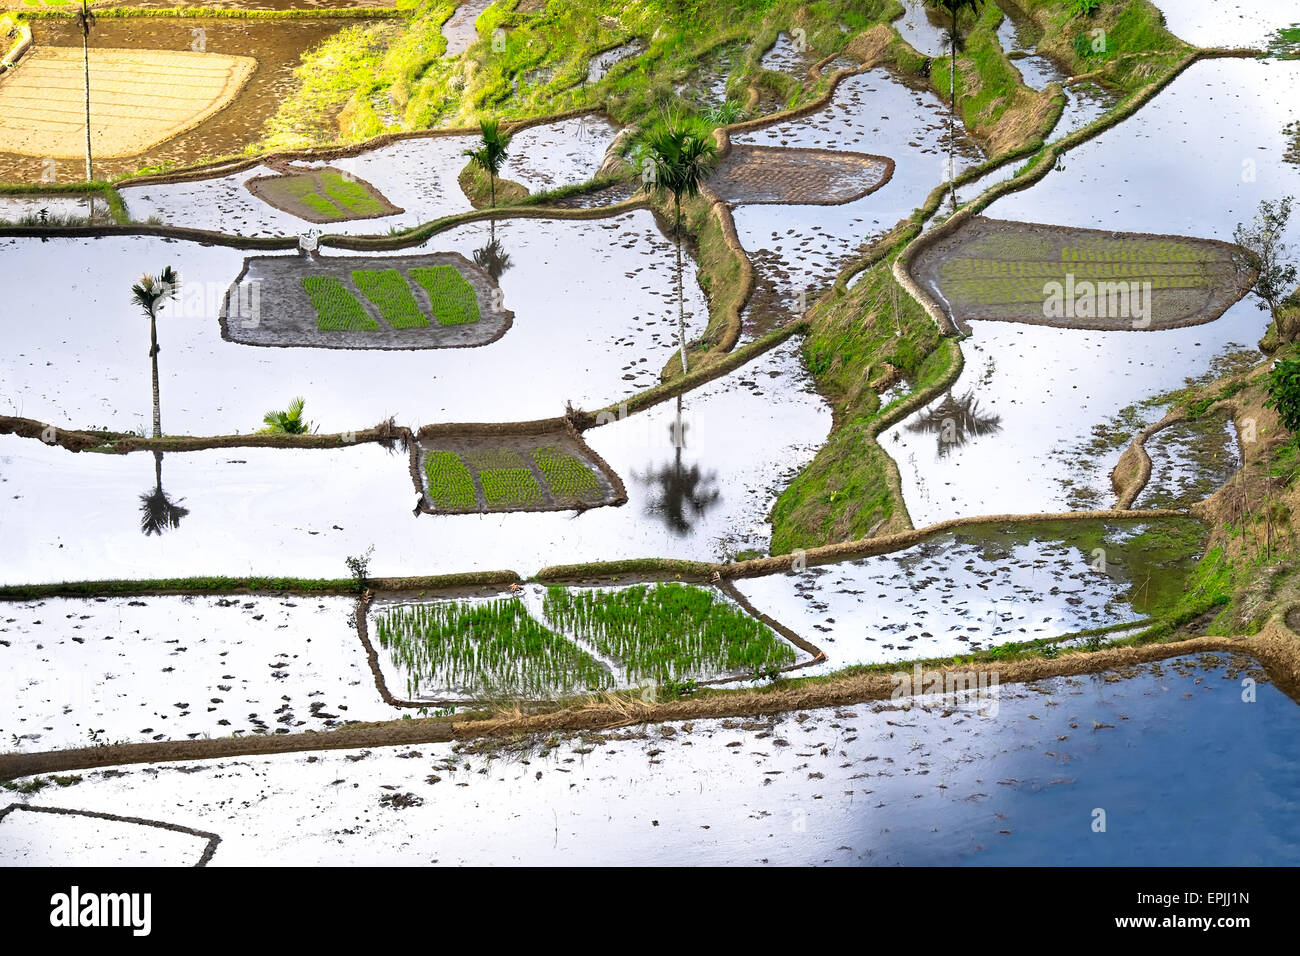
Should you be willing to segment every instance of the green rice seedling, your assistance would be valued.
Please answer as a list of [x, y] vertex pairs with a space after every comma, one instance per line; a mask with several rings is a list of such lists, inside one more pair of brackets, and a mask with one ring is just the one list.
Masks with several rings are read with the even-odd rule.
[[599, 500], [601, 492], [596, 474], [576, 458], [563, 453], [553, 446], [545, 446], [532, 450], [531, 455], [549, 485], [553, 497], [557, 499], [577, 499], [587, 501]]
[[503, 447], [477, 449], [467, 453], [466, 458], [470, 465], [477, 470], [520, 468], [527, 468], [527, 464], [522, 454], [511, 448]]
[[459, 455], [452, 452], [435, 450], [427, 453], [424, 459], [424, 467], [429, 495], [436, 507], [448, 510], [470, 509], [476, 507], [478, 500], [472, 476]]
[[344, 209], [349, 215], [361, 217], [378, 215], [384, 211], [384, 207], [366, 186], [353, 180], [348, 179], [335, 170], [324, 170], [319, 175], [319, 179], [326, 196]]
[[542, 490], [531, 470], [524, 468], [481, 469], [477, 475], [482, 486], [485, 500], [489, 508], [517, 508], [543, 504], [544, 500]]
[[397, 606], [377, 614], [375, 624], [379, 647], [387, 652], [393, 664], [407, 675], [407, 696], [416, 697], [424, 690], [487, 695], [521, 696], [534, 699], [608, 689], [613, 685], [613, 674], [591, 655], [532, 617], [518, 597], [480, 602], [457, 601]]
[[543, 604], [548, 624], [594, 647], [599, 654], [618, 662], [626, 671], [629, 682], [635, 684], [652, 679], [664, 685], [708, 677], [767, 675], [795, 661], [795, 652], [790, 645], [776, 636], [767, 626], [704, 589], [674, 582], [650, 586], [640, 585], [618, 590], [571, 590], [556, 586], [549, 588]]
[[473, 287], [458, 270], [448, 265], [412, 268], [409, 274], [428, 294], [434, 318], [442, 325], [447, 326], [479, 322], [481, 316], [477, 295]]
[[366, 313], [354, 296], [334, 276], [306, 276], [300, 281], [317, 314], [317, 326], [319, 330], [332, 331], [376, 330], [381, 326]]
[[[323, 219], [338, 220], [346, 215], [336, 204], [320, 194], [316, 189], [313, 179], [309, 176], [293, 176], [275, 181], [285, 195], [305, 205]], [[273, 187], [271, 191], [272, 196], [279, 191]]]
[[427, 317], [421, 313], [406, 281], [396, 269], [381, 270], [357, 270], [352, 272], [352, 280], [358, 289], [378, 307], [383, 318], [395, 329], [403, 329], [424, 327], [429, 324]]

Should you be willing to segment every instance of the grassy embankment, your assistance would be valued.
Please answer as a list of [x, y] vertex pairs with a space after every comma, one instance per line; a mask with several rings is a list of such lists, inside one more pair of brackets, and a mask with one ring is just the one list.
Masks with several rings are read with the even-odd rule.
[[[897, 467], [876, 441], [878, 433], [954, 381], [960, 372], [961, 354], [954, 341], [941, 337], [920, 306], [898, 286], [890, 270], [893, 256], [917, 235], [923, 218], [939, 199], [932, 193], [925, 210], [918, 210], [896, 233], [881, 242], [891, 250], [852, 286], [813, 308], [803, 354], [820, 390], [830, 399], [835, 413], [834, 429], [815, 459], [781, 496], [773, 510], [773, 554], [866, 536], [874, 530], [890, 532], [910, 527], [898, 482]], [[1069, 15], [1061, 0], [1023, 0], [1044, 33], [1038, 49], [1049, 52], [1074, 74], [1092, 73], [1094, 78], [1134, 96], [1170, 75], [1191, 49], [1161, 27], [1158, 11], [1144, 0], [1106, 2], [1092, 18]], [[1044, 112], [1021, 92], [1006, 93], [1008, 60], [990, 47], [1001, 13], [989, 4], [971, 30], [965, 50], [958, 55], [958, 109], [988, 148], [1002, 147], [1008, 157], [1035, 153], [1019, 176], [1034, 170], [1045, 132], [1059, 111]], [[1075, 38], [1093, 29], [1107, 30], [1108, 54], [1076, 51]], [[946, 90], [951, 68], [937, 59], [913, 66], [929, 72], [937, 90]], [[910, 395], [881, 409], [879, 392], [902, 378], [910, 385]], [[900, 68], [907, 65], [907, 51], [898, 40], [888, 54]], [[1026, 119], [1040, 120], [1037, 130]]]

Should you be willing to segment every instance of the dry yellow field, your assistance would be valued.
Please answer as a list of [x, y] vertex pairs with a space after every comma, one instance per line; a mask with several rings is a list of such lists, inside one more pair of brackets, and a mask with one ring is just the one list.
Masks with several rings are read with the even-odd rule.
[[[230, 103], [256, 67], [255, 58], [186, 51], [91, 49], [90, 64], [92, 149], [95, 157], [131, 157], [200, 123]], [[15, 70], [0, 79], [0, 151], [57, 159], [84, 156], [85, 138], [83, 61], [81, 48], [43, 47], [31, 51]]]

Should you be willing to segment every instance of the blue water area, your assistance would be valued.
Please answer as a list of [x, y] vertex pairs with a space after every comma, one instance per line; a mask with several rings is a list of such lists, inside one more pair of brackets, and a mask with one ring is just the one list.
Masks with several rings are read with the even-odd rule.
[[[968, 719], [942, 744], [935, 741], [909, 753], [908, 779], [932, 757], [944, 775], [940, 808], [917, 794], [909, 814], [905, 804], [893, 803], [887, 827], [876, 833], [869, 812], [857, 845], [874, 846], [866, 862], [949, 865], [1221, 865], [1225, 866], [1296, 865], [1300, 856], [1300, 707], [1271, 684], [1261, 682], [1258, 667], [1217, 656], [1169, 661], [1124, 679], [1101, 675], [1044, 682], [1001, 700], [997, 717]], [[1105, 832], [1094, 830], [1097, 809], [1105, 812]], [[1250, 679], [1256, 680], [1253, 703], [1242, 699]]]

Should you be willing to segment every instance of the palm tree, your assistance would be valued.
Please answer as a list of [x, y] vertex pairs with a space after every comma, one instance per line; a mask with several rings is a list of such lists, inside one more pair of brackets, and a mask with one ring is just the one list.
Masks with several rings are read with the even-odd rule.
[[189, 510], [181, 505], [182, 500], [173, 502], [162, 488], [161, 475], [163, 453], [156, 450], [155, 455], [155, 490], [140, 495], [141, 531], [147, 536], [160, 535], [168, 530], [177, 528], [182, 518], [188, 514]]
[[501, 168], [508, 159], [508, 150], [512, 137], [501, 132], [498, 119], [485, 119], [480, 121], [481, 145], [476, 149], [467, 149], [463, 151], [465, 156], [490, 176], [491, 204], [495, 209], [495, 182]]
[[88, 0], [82, 0], [82, 7], [76, 14], [76, 22], [82, 33], [83, 37], [84, 88], [85, 96], [86, 154], [86, 181], [93, 180], [92, 168], [90, 109], [90, 82], [88, 52], [88, 39], [91, 30], [95, 25], [95, 17], [88, 5]]
[[682, 270], [681, 223], [681, 201], [683, 196], [693, 197], [699, 194], [700, 188], [717, 163], [717, 147], [711, 132], [706, 127], [665, 116], [657, 126], [651, 129], [642, 143], [652, 176], [643, 184], [646, 191], [660, 195], [671, 193], [674, 203], [674, 236], [676, 244], [676, 263], [680, 353], [683, 374], [687, 371]]
[[263, 422], [267, 427], [260, 431], [264, 434], [288, 434], [295, 435], [310, 434], [315, 431], [315, 426], [310, 422], [304, 420], [302, 416], [305, 404], [305, 400], [301, 397], [296, 397], [285, 411], [269, 411], [264, 415]]
[[159, 350], [156, 321], [157, 311], [164, 301], [174, 298], [178, 292], [179, 276], [171, 266], [167, 266], [156, 276], [146, 274], [142, 276], [140, 282], [132, 287], [132, 300], [141, 307], [150, 321], [151, 348], [149, 352], [152, 364], [153, 438], [161, 438], [159, 377], [157, 357]]
[[947, 11], [950, 17], [949, 42], [951, 54], [950, 103], [949, 168], [950, 200], [955, 210], [955, 176], [953, 152], [955, 136], [955, 94], [957, 70], [956, 55], [960, 44], [959, 15], [965, 9], [978, 12], [982, 0], [926, 0], [927, 6]]

